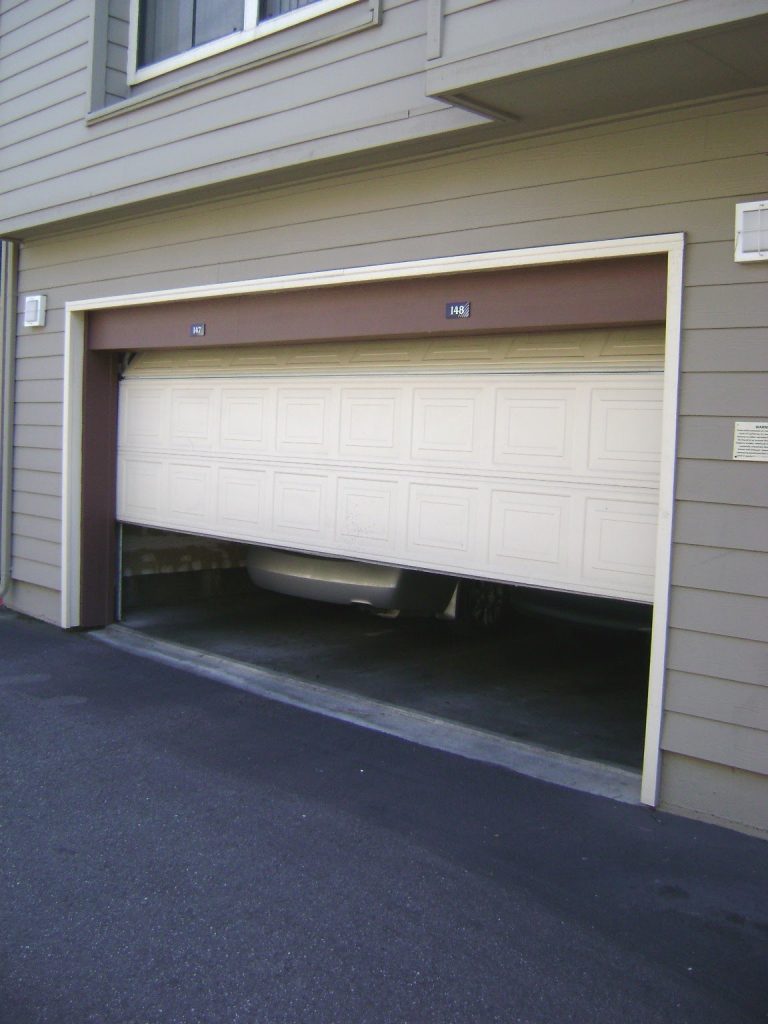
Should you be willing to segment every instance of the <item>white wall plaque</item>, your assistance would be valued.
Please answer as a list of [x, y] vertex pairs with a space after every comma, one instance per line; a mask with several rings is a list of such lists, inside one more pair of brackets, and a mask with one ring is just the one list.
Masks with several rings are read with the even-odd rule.
[[748, 421], [735, 421], [734, 436], [733, 460], [759, 461], [768, 461], [768, 422]]

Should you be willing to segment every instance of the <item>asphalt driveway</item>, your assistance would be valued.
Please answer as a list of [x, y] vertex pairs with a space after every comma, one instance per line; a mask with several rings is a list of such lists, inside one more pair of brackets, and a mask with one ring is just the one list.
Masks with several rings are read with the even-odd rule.
[[561, 788], [247, 694], [0, 610], [0, 1020], [5, 1024], [437, 1024], [569, 1024], [749, 1024], [768, 1019], [768, 842]]

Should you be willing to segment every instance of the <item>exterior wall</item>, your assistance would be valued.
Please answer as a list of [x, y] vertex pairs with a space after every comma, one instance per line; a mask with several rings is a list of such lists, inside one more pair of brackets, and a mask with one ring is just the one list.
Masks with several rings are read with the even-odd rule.
[[[768, 98], [754, 97], [474, 149], [187, 207], [169, 218], [158, 213], [113, 220], [107, 225], [30, 240], [22, 247], [20, 293], [46, 293], [50, 304], [47, 328], [19, 331], [15, 484], [14, 587], [10, 601], [22, 611], [56, 620], [60, 572], [60, 464], [64, 302], [75, 299], [473, 252], [683, 231], [686, 236], [679, 455], [662, 785], [662, 805], [757, 830], [768, 830], [768, 672], [768, 647], [764, 627], [768, 605], [767, 464], [732, 462], [733, 420], [765, 418], [768, 366], [765, 327], [768, 263], [733, 263], [734, 202], [764, 196], [765, 158], [760, 145], [768, 118]], [[753, 798], [730, 801], [742, 782]]]
[[[66, 217], [292, 166], [484, 123], [484, 119], [425, 96], [423, 87], [425, 0], [391, 0], [379, 26], [379, 0], [363, 0], [257, 43], [251, 43], [133, 88], [128, 103], [109, 102], [128, 94], [121, 76], [125, 60], [125, 4], [99, 4], [92, 23], [93, 0], [22, 0], [3, 15], [0, 72], [0, 125], [4, 125], [0, 150], [1, 234], [11, 234]], [[292, 50], [273, 60], [288, 45]]]

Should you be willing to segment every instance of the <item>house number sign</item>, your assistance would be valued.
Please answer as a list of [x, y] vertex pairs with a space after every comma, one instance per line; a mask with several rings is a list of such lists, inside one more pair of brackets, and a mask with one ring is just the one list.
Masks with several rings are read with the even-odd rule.
[[191, 337], [204, 337], [206, 333], [206, 323], [195, 323], [190, 325], [189, 333]]
[[446, 319], [458, 319], [469, 318], [471, 314], [471, 304], [468, 300], [461, 302], [446, 303], [445, 312]]

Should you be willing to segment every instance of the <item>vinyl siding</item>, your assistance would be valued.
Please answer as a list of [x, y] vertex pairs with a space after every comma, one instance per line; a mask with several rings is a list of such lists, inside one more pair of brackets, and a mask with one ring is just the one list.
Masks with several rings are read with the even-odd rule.
[[126, 98], [129, 92], [126, 79], [129, 36], [129, 0], [109, 0], [107, 27], [107, 46], [105, 58], [105, 104], [109, 104]]
[[[382, 25], [372, 27], [371, 5], [363, 1], [135, 87], [130, 94], [143, 102], [139, 107], [107, 107], [110, 117], [88, 123], [67, 121], [7, 152], [0, 173], [0, 189], [4, 194], [3, 233], [8, 233], [63, 217], [262, 173], [312, 160], [348, 155], [367, 148], [486, 123], [476, 115], [455, 110], [423, 94], [425, 0], [390, 0]], [[17, 50], [7, 69], [0, 63], [0, 76], [14, 76], [1, 84], [10, 102], [24, 95], [26, 113], [65, 98], [52, 93], [60, 86], [85, 98], [91, 90], [108, 104], [125, 90], [118, 80], [124, 34], [118, 5], [104, 27], [107, 37], [98, 45], [91, 83], [91, 27], [88, 0], [70, 0], [56, 16], [67, 29], [50, 38], [40, 31], [44, 0], [27, 0], [28, 21], [16, 30], [26, 38], [43, 35], [43, 42]], [[291, 46], [291, 39], [305, 47], [250, 66], [264, 48]], [[186, 88], [202, 74], [223, 76]], [[333, 39], [354, 23], [362, 29]], [[95, 65], [103, 60], [108, 64], [104, 77]], [[321, 46], [306, 45], [317, 37]]]
[[[498, 143], [316, 181], [176, 207], [172, 217], [159, 213], [114, 218], [110, 224], [28, 241], [22, 250], [21, 291], [47, 293], [50, 317], [44, 330], [19, 330], [18, 444], [41, 452], [17, 464], [14, 574], [31, 585], [12, 592], [19, 607], [45, 616], [57, 597], [41, 588], [58, 586], [55, 541], [45, 534], [47, 563], [32, 558], [32, 541], [58, 521], [60, 482], [55, 458], [61, 422], [61, 361], [66, 300], [445, 255], [678, 231], [687, 233], [676, 515], [674, 537], [662, 805], [768, 830], [768, 780], [763, 752], [768, 742], [768, 645], [760, 624], [768, 620], [767, 464], [732, 462], [733, 419], [766, 418], [768, 351], [764, 339], [768, 289], [768, 264], [735, 265], [732, 258], [734, 202], [765, 195], [765, 158], [759, 146], [768, 118], [768, 100], [754, 97], [511, 143]], [[740, 777], [749, 793], [762, 793], [762, 802], [736, 800], [731, 810], [719, 803], [735, 791]]]

